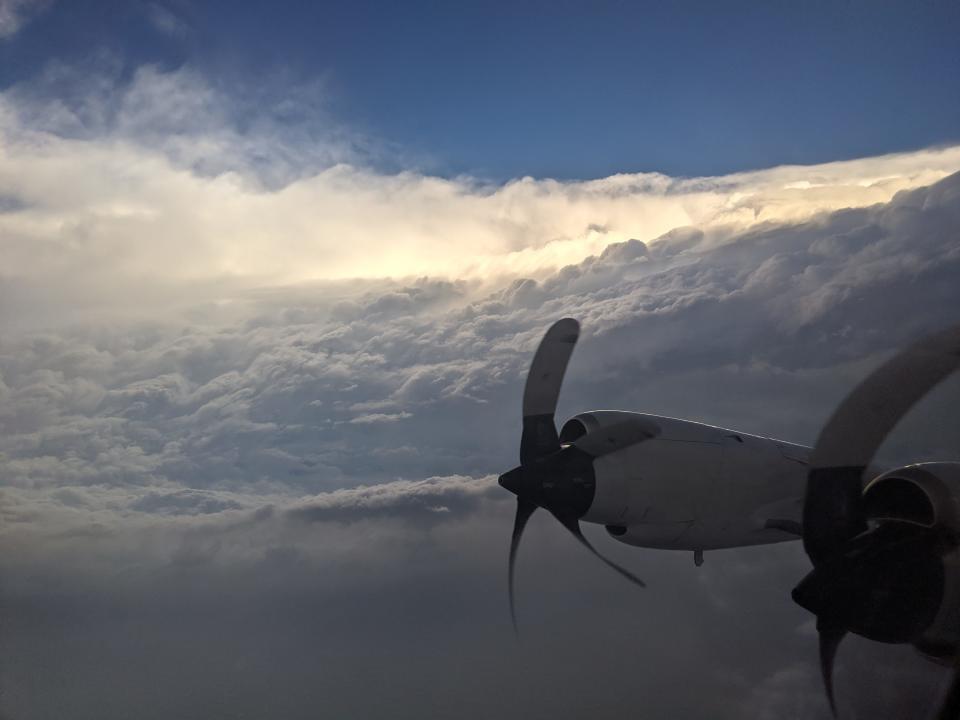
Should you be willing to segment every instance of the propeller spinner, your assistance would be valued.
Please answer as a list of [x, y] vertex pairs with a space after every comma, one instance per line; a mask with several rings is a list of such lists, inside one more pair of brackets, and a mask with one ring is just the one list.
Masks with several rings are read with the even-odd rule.
[[508, 587], [511, 615], [515, 631], [517, 630], [514, 597], [514, 571], [517, 552], [522, 535], [529, 519], [538, 508], [543, 508], [556, 518], [578, 541], [603, 562], [635, 584], [646, 585], [629, 571], [601, 555], [582, 534], [579, 521], [589, 509], [594, 497], [596, 479], [593, 468], [594, 455], [574, 445], [561, 446], [554, 418], [558, 398], [565, 372], [579, 335], [579, 322], [566, 317], [553, 324], [543, 338], [534, 356], [526, 381], [523, 398], [523, 426], [520, 450], [520, 465], [499, 477], [499, 484], [517, 496], [516, 514], [510, 544], [508, 571]]

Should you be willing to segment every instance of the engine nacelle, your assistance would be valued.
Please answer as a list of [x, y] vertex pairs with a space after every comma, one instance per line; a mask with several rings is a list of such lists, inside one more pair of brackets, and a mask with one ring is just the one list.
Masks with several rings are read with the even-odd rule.
[[606, 431], [614, 430], [622, 433], [622, 429], [633, 428], [637, 431], [650, 435], [660, 434], [660, 427], [646, 416], [639, 413], [610, 410], [601, 410], [581, 413], [568, 419], [562, 427], [559, 436], [561, 444], [582, 444], [587, 440], [587, 436], [594, 438], [598, 437]]
[[[721, 462], [721, 443], [724, 430], [693, 422], [645, 414], [616, 411], [592, 411], [573, 417], [564, 424], [560, 435], [562, 444], [572, 444], [592, 457], [595, 477], [595, 493], [589, 511], [581, 518], [586, 522], [605, 525], [617, 540], [629, 544], [653, 547], [674, 547], [674, 540], [690, 527], [697, 515], [697, 503], [707, 496]], [[630, 532], [618, 534], [619, 528], [630, 528]]]
[[957, 545], [960, 535], [960, 462], [936, 462], [911, 465], [887, 471], [868, 483], [864, 491], [865, 509], [869, 521], [877, 522], [892, 521], [911, 523], [943, 531], [945, 542], [940, 558], [943, 566], [943, 580], [942, 597], [935, 618], [914, 644], [920, 652], [932, 658], [948, 662], [955, 656], [960, 642], [960, 550]]
[[885, 472], [868, 483], [864, 490], [865, 511], [868, 519], [877, 521], [892, 520], [912, 523], [929, 527], [938, 527], [955, 534], [960, 534], [960, 463], [950, 462], [932, 462], [905, 466]]
[[595, 458], [593, 465], [596, 481], [596, 489], [592, 504], [585, 520], [607, 525], [620, 523], [625, 520], [630, 502], [629, 493], [630, 487], [628, 467], [619, 456], [618, 451], [643, 440], [660, 434], [660, 427], [644, 416], [636, 413], [617, 411], [594, 411], [578, 414], [565, 422], [559, 435], [561, 444], [573, 444], [583, 449]]

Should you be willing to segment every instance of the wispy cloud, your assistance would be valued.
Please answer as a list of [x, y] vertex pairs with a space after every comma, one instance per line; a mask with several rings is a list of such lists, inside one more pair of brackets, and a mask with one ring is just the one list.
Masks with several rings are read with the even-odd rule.
[[51, 4], [53, 0], [0, 0], [0, 40], [11, 37], [20, 31], [33, 14], [42, 10]]
[[290, 517], [311, 522], [347, 522], [391, 517], [421, 522], [431, 514], [446, 514], [456, 511], [457, 516], [476, 509], [481, 499], [494, 497], [498, 492], [494, 477], [475, 478], [459, 476], [452, 476], [415, 481], [397, 481], [376, 485], [338, 490], [303, 500], [287, 511]]
[[148, 2], [145, 8], [147, 16], [152, 25], [160, 32], [171, 37], [180, 38], [184, 37], [189, 33], [190, 27], [186, 22], [168, 7], [156, 2]]

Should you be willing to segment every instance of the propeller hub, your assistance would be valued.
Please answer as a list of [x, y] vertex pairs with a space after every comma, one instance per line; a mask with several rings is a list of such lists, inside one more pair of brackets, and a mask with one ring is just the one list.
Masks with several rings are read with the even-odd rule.
[[880, 642], [891, 643], [915, 642], [934, 619], [942, 601], [945, 579], [938, 538], [935, 532], [903, 523], [889, 522], [854, 539], [843, 554], [821, 563], [795, 588], [792, 595], [797, 603], [815, 614], [823, 622]]
[[591, 456], [573, 446], [567, 446], [552, 455], [515, 468], [500, 476], [498, 480], [499, 484], [519, 498], [555, 513], [578, 519], [584, 516], [591, 506], [595, 493], [596, 479]]
[[525, 495], [524, 488], [524, 471], [522, 467], [517, 467], [499, 476], [498, 483], [505, 489], [518, 496]]

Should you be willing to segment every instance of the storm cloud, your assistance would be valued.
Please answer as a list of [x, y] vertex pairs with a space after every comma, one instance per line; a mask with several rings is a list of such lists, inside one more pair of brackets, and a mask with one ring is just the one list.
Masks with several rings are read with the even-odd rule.
[[[519, 558], [520, 645], [513, 641], [505, 599], [505, 568], [512, 504], [493, 477], [516, 463], [521, 387], [532, 352], [547, 325], [563, 315], [579, 318], [584, 329], [561, 399], [560, 416], [591, 408], [616, 407], [680, 416], [808, 444], [843, 393], [900, 345], [960, 318], [960, 174], [857, 206], [783, 213], [720, 232], [707, 223], [671, 227], [661, 236], [602, 241], [594, 252], [556, 269], [508, 273], [273, 284], [224, 283], [214, 295], [131, 317], [92, 313], [28, 332], [12, 320], [0, 340], [0, 574], [4, 580], [3, 709], [10, 717], [422, 717], [427, 714], [472, 717], [825, 718], [811, 618], [789, 601], [789, 591], [809, 566], [798, 544], [710, 553], [700, 570], [686, 554], [627, 549], [589, 528], [595, 542], [648, 580], [646, 592], [629, 586], [590, 558], [548, 517], [535, 516]], [[880, 709], [910, 715], [934, 702], [944, 674], [906, 651], [853, 642], [841, 655], [837, 683], [841, 707], [865, 716]], [[957, 389], [953, 383], [918, 410], [886, 450], [895, 459], [921, 460], [956, 452], [955, 422], [945, 422]], [[33, 281], [24, 262], [5, 266], [6, 316], [20, 312], [9, 302]], [[521, 184], [510, 192], [552, 193], [549, 184]], [[560, 188], [565, 203], [589, 187]]]
[[[546, 281], [560, 269], [603, 254], [609, 246], [634, 239], [647, 244], [672, 233], [674, 253], [689, 239], [686, 228], [703, 232], [705, 243], [723, 243], [769, 224], [814, 222], [819, 214], [889, 202], [897, 192], [929, 185], [960, 169], [960, 147], [947, 147], [805, 167], [787, 166], [715, 177], [675, 178], [656, 173], [632, 173], [576, 182], [526, 177], [497, 185], [471, 177], [439, 178], [417, 170], [417, 160], [406, 158], [332, 119], [323, 82], [302, 83], [281, 93], [269, 77], [242, 90], [214, 85], [190, 66], [170, 72], [150, 65], [129, 69], [117, 58], [101, 52], [77, 67], [50, 62], [35, 79], [4, 89], [0, 101], [0, 322], [20, 330], [118, 315], [129, 319], [211, 305], [268, 287], [319, 281], [390, 278], [457, 278], [490, 294], [504, 278]], [[445, 302], [442, 289], [423, 287], [414, 299], [407, 283], [390, 292], [382, 286], [368, 299], [371, 313], [403, 314], [405, 303]], [[340, 288], [344, 318], [356, 310], [352, 296], [363, 284]], [[404, 172], [388, 173], [369, 170], [375, 159], [379, 165], [400, 165]]]

